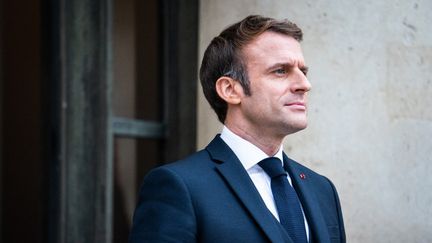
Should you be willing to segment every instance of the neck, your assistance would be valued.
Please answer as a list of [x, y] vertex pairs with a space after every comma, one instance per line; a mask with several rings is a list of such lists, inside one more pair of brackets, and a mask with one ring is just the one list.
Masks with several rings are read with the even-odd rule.
[[226, 121], [225, 126], [231, 131], [242, 138], [248, 141], [256, 146], [269, 156], [274, 156], [278, 151], [283, 141], [283, 137], [272, 136], [262, 129], [257, 129], [249, 128], [246, 126], [237, 125]]

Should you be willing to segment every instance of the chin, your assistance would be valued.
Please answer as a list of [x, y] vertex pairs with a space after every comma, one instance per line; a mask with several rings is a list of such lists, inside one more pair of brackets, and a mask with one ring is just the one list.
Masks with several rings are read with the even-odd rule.
[[294, 127], [294, 129], [296, 132], [306, 129], [307, 125], [308, 124], [303, 124], [305, 125], [301, 125]]
[[287, 124], [287, 128], [286, 126], [287, 131], [287, 135], [290, 134], [292, 134], [305, 129], [307, 126], [307, 122], [295, 122], [293, 123]]

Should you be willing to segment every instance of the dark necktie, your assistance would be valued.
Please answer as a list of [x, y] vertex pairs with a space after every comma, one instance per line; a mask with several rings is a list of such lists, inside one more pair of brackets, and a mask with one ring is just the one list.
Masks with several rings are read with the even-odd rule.
[[295, 243], [303, 243], [307, 242], [304, 220], [299, 200], [294, 188], [289, 184], [286, 173], [282, 166], [282, 162], [278, 158], [270, 157], [259, 162], [259, 166], [271, 177], [271, 187], [276, 206], [279, 216], [280, 222]]

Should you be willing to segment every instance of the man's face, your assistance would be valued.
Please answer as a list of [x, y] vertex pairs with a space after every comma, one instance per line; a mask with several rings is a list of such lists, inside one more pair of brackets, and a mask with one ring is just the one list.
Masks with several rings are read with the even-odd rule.
[[240, 104], [243, 116], [247, 123], [254, 128], [275, 136], [285, 136], [303, 129], [307, 127], [306, 106], [306, 94], [312, 88], [306, 77], [307, 68], [305, 65], [304, 59], [299, 42], [293, 38], [288, 36], [273, 32], [267, 31], [260, 35], [252, 42], [245, 46], [242, 53], [245, 60], [251, 91], [251, 96], [244, 96]]

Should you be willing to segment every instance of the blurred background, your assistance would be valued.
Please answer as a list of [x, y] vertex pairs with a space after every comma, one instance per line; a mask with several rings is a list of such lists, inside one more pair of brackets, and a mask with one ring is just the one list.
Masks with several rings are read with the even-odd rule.
[[202, 55], [210, 40], [227, 26], [251, 14], [260, 14], [276, 18], [287, 18], [298, 24], [304, 31], [303, 51], [310, 70], [309, 75], [313, 88], [310, 94], [308, 128], [287, 138], [284, 145], [287, 155], [331, 179], [337, 187], [342, 205], [348, 242], [432, 242], [432, 139], [432, 61], [431, 0], [405, 1], [366, 1], [208, 0], [32, 0], [12, 1], [0, 0], [0, 242], [126, 242], [138, 189], [144, 175], [153, 167], [176, 160], [204, 147], [220, 130], [221, 126], [201, 93], [197, 72]]

